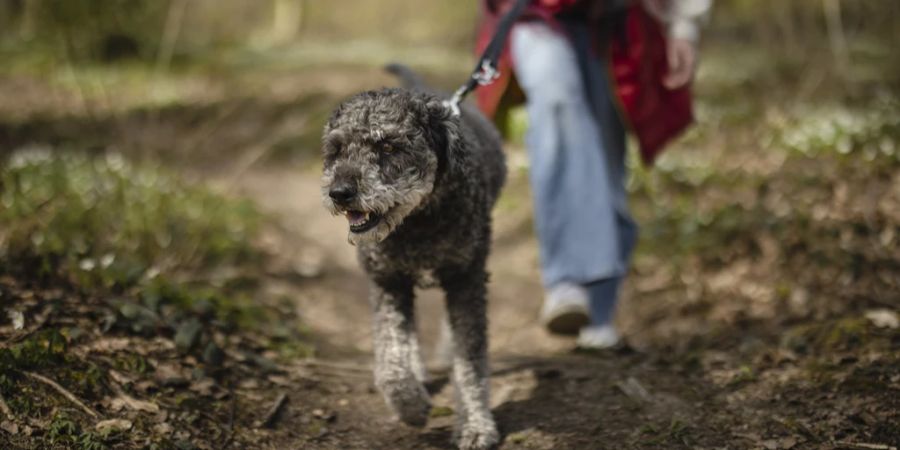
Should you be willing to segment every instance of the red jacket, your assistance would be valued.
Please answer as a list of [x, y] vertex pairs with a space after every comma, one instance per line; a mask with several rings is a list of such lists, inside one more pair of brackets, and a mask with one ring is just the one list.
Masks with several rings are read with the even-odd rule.
[[[694, 120], [689, 86], [671, 91], [663, 85], [662, 80], [668, 69], [666, 54], [666, 37], [662, 30], [662, 25], [648, 14], [639, 6], [631, 6], [625, 15], [624, 34], [613, 36], [607, 49], [598, 49], [598, 53], [608, 50], [607, 55], [597, 55], [611, 58], [611, 73], [622, 119], [639, 141], [641, 157], [645, 164], [650, 165], [668, 142], [687, 128]], [[500, 78], [490, 85], [479, 87], [477, 91], [477, 103], [484, 113], [490, 117], [494, 116], [512, 79], [512, 59], [508, 43], [499, 61]], [[479, 31], [476, 50], [479, 56], [491, 39], [500, 17], [511, 4], [506, 0], [482, 0], [483, 16]], [[583, 0], [538, 0], [528, 7], [522, 20], [544, 20], [554, 27], [560, 27], [555, 18], [556, 14], [574, 6]]]

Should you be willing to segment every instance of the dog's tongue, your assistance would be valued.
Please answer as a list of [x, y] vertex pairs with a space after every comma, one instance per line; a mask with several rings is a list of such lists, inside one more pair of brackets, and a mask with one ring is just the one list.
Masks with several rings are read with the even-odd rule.
[[366, 221], [367, 214], [359, 211], [349, 211], [345, 213], [348, 220], [351, 225], [358, 225]]

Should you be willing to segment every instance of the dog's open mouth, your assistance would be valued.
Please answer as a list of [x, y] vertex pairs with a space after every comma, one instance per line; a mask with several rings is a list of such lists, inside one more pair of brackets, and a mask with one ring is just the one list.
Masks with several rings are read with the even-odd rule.
[[380, 221], [382, 217], [374, 213], [369, 212], [355, 211], [351, 210], [344, 213], [349, 223], [350, 231], [354, 233], [361, 233], [369, 230], [375, 227]]

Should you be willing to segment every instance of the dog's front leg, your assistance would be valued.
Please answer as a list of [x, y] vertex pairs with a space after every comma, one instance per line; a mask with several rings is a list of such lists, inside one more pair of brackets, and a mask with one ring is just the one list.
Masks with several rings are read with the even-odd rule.
[[489, 401], [489, 372], [487, 360], [486, 275], [484, 269], [470, 270], [465, 272], [444, 274], [442, 284], [446, 292], [448, 317], [453, 337], [454, 356], [452, 376], [456, 391], [458, 422], [456, 433], [457, 444], [461, 450], [489, 449], [499, 443], [499, 435], [490, 410]]
[[400, 420], [412, 426], [425, 426], [431, 406], [428, 395], [422, 383], [422, 378], [424, 373], [419, 346], [415, 333], [415, 324], [413, 314], [413, 281], [404, 277], [393, 277], [373, 282], [371, 289], [371, 299], [374, 315], [375, 383]]

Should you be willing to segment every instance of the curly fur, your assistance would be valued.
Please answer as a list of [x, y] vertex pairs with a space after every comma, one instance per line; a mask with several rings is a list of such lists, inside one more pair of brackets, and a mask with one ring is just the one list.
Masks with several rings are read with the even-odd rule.
[[[438, 96], [416, 86], [411, 89], [390, 88], [360, 93], [346, 100], [333, 113], [324, 131], [323, 201], [334, 215], [356, 210], [382, 217], [375, 227], [360, 233], [349, 232], [349, 240], [357, 246], [360, 263], [371, 279], [370, 299], [374, 314], [375, 382], [400, 420], [417, 427], [425, 424], [431, 404], [423, 384], [424, 374], [413, 314], [414, 287], [431, 277], [446, 291], [446, 304], [454, 347], [452, 378], [456, 388], [458, 424], [455, 435], [460, 449], [487, 449], [500, 440], [489, 406], [487, 351], [486, 286], [488, 276], [485, 266], [489, 250], [491, 228], [490, 213], [504, 181], [506, 171], [499, 135], [487, 119], [474, 109], [464, 105], [461, 117], [453, 116]], [[337, 186], [353, 186], [355, 196], [337, 201], [331, 196]], [[416, 79], [408, 69], [393, 67], [398, 70], [410, 80]]]

